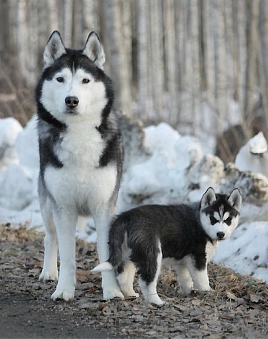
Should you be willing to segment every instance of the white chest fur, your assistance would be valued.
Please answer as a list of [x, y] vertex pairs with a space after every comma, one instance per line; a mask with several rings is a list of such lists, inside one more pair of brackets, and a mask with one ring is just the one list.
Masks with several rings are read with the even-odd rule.
[[61, 143], [60, 142], [55, 150], [58, 157], [61, 162], [67, 167], [75, 166], [77, 167], [80, 163], [84, 168], [84, 166], [97, 167], [98, 165], [100, 156], [105, 146], [100, 134], [92, 124], [80, 123], [74, 123], [69, 125], [67, 131], [63, 136]]
[[108, 202], [112, 194], [116, 184], [116, 166], [113, 164], [100, 168], [99, 165], [99, 160], [105, 146], [105, 144], [97, 130], [91, 126], [77, 125], [73, 125], [69, 127], [62, 140], [55, 149], [55, 153], [64, 166], [61, 169], [50, 166], [45, 170], [45, 181], [48, 189], [57, 203], [61, 206], [71, 209], [83, 210], [83, 214], [88, 214], [90, 209]]

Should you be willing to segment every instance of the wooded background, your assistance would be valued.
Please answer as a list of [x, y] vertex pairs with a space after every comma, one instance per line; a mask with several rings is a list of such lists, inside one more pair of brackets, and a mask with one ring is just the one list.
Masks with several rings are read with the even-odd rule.
[[114, 81], [116, 92], [115, 107], [129, 115], [138, 117], [146, 124], [166, 121], [183, 134], [190, 133], [199, 137], [203, 136], [218, 135], [235, 125], [231, 130], [231, 135], [225, 135], [225, 154], [231, 156], [232, 151], [229, 141], [239, 134], [239, 140], [246, 140], [260, 129], [267, 133], [268, 109], [268, 0], [58, 0], [0, 0], [0, 117], [11, 115], [19, 118], [23, 124], [34, 111], [33, 90], [42, 69], [42, 54], [49, 35], [56, 29], [60, 31], [66, 47], [82, 48], [90, 31], [95, 30], [99, 35], [104, 45], [106, 60], [105, 70]]

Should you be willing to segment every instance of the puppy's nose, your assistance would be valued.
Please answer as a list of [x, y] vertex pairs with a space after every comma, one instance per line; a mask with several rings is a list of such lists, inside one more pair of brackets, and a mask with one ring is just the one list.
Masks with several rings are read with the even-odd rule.
[[77, 97], [73, 96], [69, 96], [65, 98], [65, 102], [67, 107], [71, 108], [75, 108], [78, 104], [79, 103], [79, 99]]
[[217, 232], [217, 236], [219, 240], [222, 240], [224, 238], [225, 234], [224, 232]]

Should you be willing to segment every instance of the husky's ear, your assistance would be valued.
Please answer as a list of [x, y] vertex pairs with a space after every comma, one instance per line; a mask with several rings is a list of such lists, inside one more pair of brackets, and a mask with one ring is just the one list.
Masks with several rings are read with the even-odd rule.
[[239, 213], [241, 208], [242, 202], [242, 197], [238, 189], [236, 188], [235, 188], [230, 195], [228, 199], [228, 201]]
[[215, 201], [217, 200], [215, 192], [213, 188], [211, 187], [209, 187], [205, 193], [203, 195], [201, 199], [201, 209], [202, 209], [210, 205]]
[[85, 55], [92, 61], [100, 68], [102, 69], [105, 62], [105, 55], [103, 47], [97, 34], [93, 31], [88, 35], [88, 37], [83, 50], [83, 54]]
[[66, 53], [66, 50], [61, 38], [60, 34], [58, 31], [54, 31], [50, 36], [44, 51], [43, 55], [45, 68], [49, 67], [52, 63]]

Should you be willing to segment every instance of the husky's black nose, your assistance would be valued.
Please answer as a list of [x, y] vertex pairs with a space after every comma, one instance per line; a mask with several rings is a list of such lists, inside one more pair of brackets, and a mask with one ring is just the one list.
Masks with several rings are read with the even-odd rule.
[[79, 99], [77, 97], [73, 96], [69, 96], [65, 98], [65, 102], [67, 107], [71, 108], [75, 108], [78, 104], [79, 103]]
[[222, 240], [224, 238], [225, 234], [224, 232], [217, 232], [217, 236], [219, 240]]

